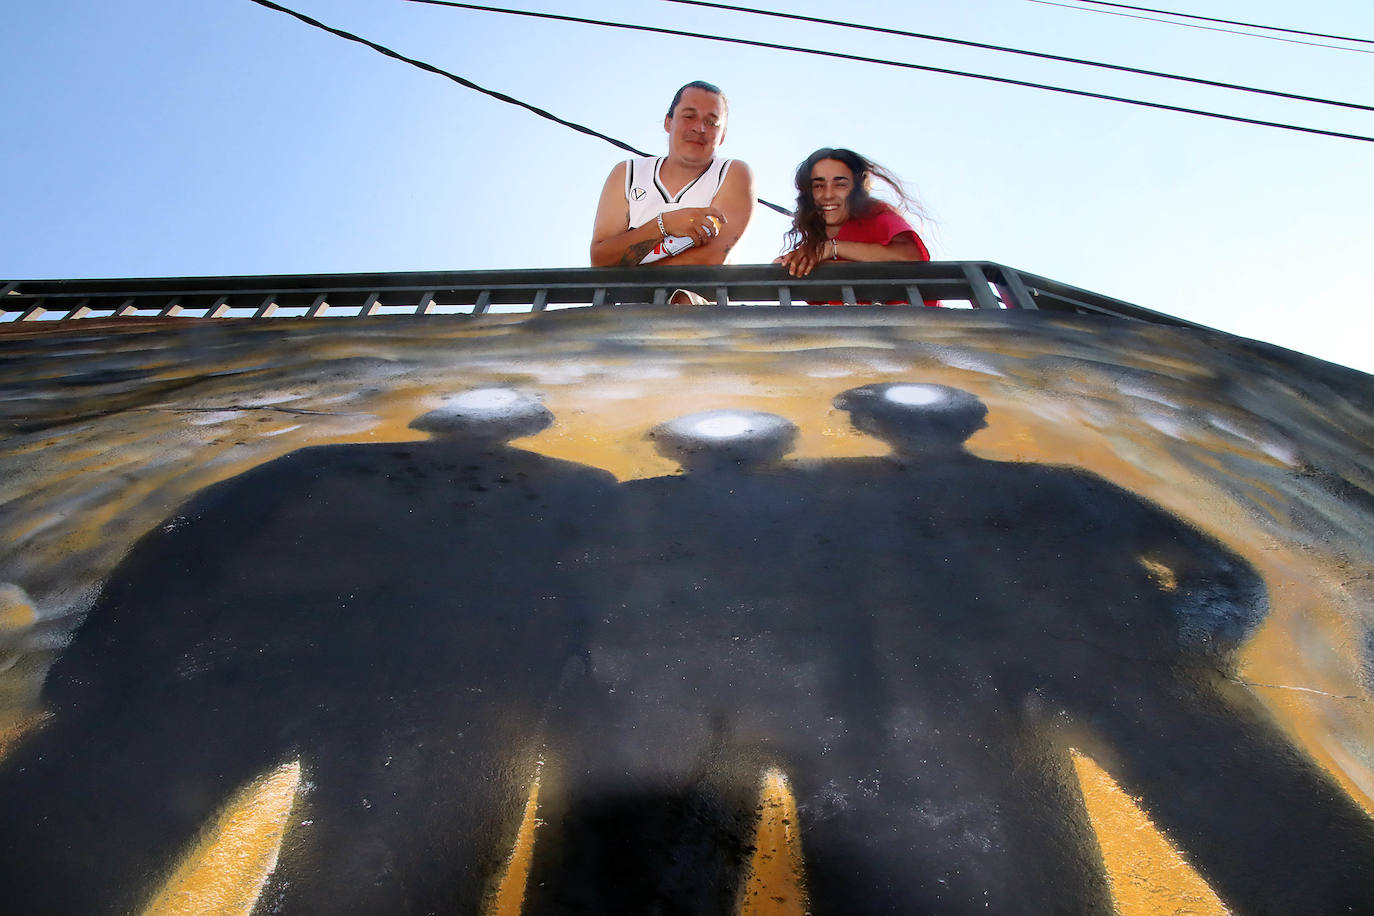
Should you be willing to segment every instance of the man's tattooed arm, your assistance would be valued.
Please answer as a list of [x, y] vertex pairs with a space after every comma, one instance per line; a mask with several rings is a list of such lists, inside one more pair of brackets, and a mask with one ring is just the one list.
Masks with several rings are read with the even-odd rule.
[[626, 249], [619, 262], [619, 266], [634, 266], [639, 264], [645, 256], [659, 244], [660, 239], [654, 238], [633, 244]]

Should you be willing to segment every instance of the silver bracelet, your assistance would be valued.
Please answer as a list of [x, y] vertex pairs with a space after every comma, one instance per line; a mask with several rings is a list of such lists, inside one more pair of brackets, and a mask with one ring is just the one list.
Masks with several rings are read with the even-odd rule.
[[830, 240], [832, 244], [832, 259], [837, 260], [838, 258], [838, 239], [833, 238]]
[[657, 215], [657, 224], [663, 239], [668, 237], [662, 213]]

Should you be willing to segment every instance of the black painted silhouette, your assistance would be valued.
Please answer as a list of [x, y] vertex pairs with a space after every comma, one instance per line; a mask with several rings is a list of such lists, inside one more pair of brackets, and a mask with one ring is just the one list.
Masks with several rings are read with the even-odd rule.
[[683, 417], [656, 427], [651, 434], [660, 453], [681, 463], [687, 473], [623, 484], [617, 528], [608, 529], [615, 560], [605, 568], [603, 610], [589, 628], [589, 672], [575, 703], [562, 709], [554, 742], [567, 787], [566, 798], [550, 801], [525, 905], [527, 913], [732, 913], [740, 874], [750, 848], [761, 775], [767, 763], [803, 744], [805, 759], [820, 759], [816, 744], [847, 694], [830, 669], [813, 664], [816, 641], [829, 639], [835, 619], [810, 602], [798, 613], [802, 597], [790, 591], [790, 498], [797, 493], [776, 464], [791, 447], [797, 429], [779, 416], [752, 411], [722, 410]]
[[[1287, 741], [1250, 693], [1228, 676], [1237, 647], [1262, 619], [1267, 606], [1263, 584], [1246, 561], [1159, 508], [1082, 470], [980, 460], [962, 450], [962, 440], [984, 424], [985, 407], [969, 393], [936, 385], [873, 385], [847, 391], [835, 400], [859, 429], [892, 445], [892, 457], [831, 462], [816, 470], [814, 487], [826, 493], [831, 530], [852, 561], [846, 579], [856, 612], [870, 612], [894, 714], [903, 715], [945, 697], [947, 713], [985, 743], [988, 756], [1012, 755], [1015, 764], [1003, 809], [1030, 804], [1066, 770], [1063, 747], [1073, 743], [1108, 767], [1237, 912], [1363, 912], [1373, 906], [1374, 834], [1369, 820], [1329, 778]], [[1045, 819], [1041, 862], [1088, 843], [1084, 830]], [[898, 754], [923, 755], [922, 734], [892, 725]], [[1041, 910], [1009, 899], [992, 910]], [[977, 908], [968, 893], [955, 912]]]
[[10, 913], [130, 913], [147, 900], [166, 871], [231, 794], [268, 769], [299, 756], [311, 786], [269, 893], [287, 913], [471, 912], [510, 847], [534, 770], [542, 720], [581, 641], [588, 527], [609, 510], [615, 480], [607, 473], [509, 447], [505, 441], [548, 426], [549, 411], [512, 391], [488, 390], [464, 394], [413, 424], [439, 436], [426, 443], [309, 447], [208, 489], [134, 547], [49, 677], [45, 694], [53, 721], [0, 766], [0, 899]]

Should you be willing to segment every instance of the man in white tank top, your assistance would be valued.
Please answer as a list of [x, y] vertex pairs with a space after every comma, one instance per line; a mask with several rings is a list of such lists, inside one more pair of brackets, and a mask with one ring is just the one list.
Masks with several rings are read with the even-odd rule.
[[752, 174], [745, 162], [715, 158], [714, 154], [725, 134], [728, 105], [719, 88], [699, 81], [680, 88], [663, 122], [669, 141], [667, 156], [632, 159], [615, 165], [600, 195], [590, 252], [591, 266], [627, 266], [660, 261], [666, 264], [722, 264], [751, 219], [755, 199]]

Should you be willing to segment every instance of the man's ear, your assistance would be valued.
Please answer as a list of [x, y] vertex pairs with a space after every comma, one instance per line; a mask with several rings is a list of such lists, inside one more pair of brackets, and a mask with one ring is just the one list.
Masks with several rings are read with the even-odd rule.
[[664, 121], [664, 128], [665, 132], [670, 132], [671, 115], [666, 115]]

